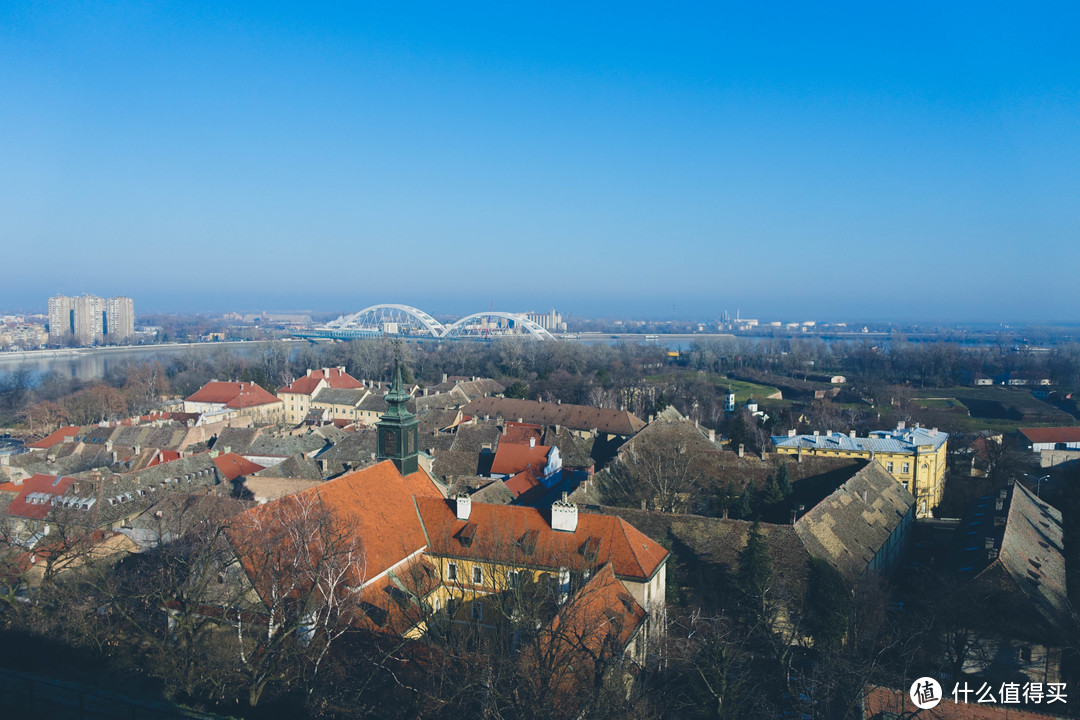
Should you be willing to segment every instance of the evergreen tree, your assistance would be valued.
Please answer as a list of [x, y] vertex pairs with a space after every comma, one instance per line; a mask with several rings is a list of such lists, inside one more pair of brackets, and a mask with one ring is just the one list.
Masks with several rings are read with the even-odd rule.
[[744, 605], [752, 616], [757, 618], [765, 612], [766, 598], [772, 577], [771, 561], [766, 540], [758, 523], [754, 522], [748, 532], [746, 545], [739, 554], [739, 564], [736, 581], [745, 601]]
[[748, 482], [744, 487], [743, 491], [736, 499], [733, 505], [731, 514], [738, 519], [749, 519], [753, 513], [753, 492], [750, 484]]
[[777, 472], [777, 484], [779, 491], [784, 498], [788, 497], [792, 492], [793, 490], [787, 463], [782, 462]]

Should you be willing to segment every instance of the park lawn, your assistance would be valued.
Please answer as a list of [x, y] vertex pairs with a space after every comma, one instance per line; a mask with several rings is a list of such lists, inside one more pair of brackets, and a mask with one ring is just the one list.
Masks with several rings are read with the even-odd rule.
[[[735, 395], [736, 403], [744, 403], [751, 397], [759, 401], [765, 401], [769, 396], [780, 392], [777, 388], [769, 386], [726, 378], [725, 376], [713, 373], [708, 373], [705, 378], [717, 388], [723, 387], [730, 388]], [[686, 372], [674, 374], [651, 375], [644, 378], [646, 382], [664, 382], [680, 377], [688, 377], [693, 373]], [[769, 401], [770, 405], [778, 401]]]

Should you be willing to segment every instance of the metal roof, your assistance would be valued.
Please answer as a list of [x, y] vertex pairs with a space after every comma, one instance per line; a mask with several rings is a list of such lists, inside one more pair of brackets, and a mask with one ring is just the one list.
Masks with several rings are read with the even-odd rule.
[[772, 441], [777, 448], [800, 448], [823, 450], [857, 452], [914, 453], [917, 447], [932, 446], [935, 451], [949, 438], [947, 433], [925, 428], [909, 428], [886, 431], [874, 431], [867, 437], [852, 437], [837, 432], [815, 435], [773, 436]]

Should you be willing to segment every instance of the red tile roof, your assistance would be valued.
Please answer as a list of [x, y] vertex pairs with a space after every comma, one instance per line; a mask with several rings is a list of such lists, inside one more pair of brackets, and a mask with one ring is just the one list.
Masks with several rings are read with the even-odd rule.
[[71, 426], [67, 427], [63, 427], [52, 433], [41, 440], [27, 445], [28, 448], [35, 449], [48, 449], [61, 442], [63, 442], [64, 438], [77, 435], [81, 428], [76, 426]]
[[1019, 428], [1019, 432], [1023, 434], [1031, 443], [1073, 443], [1080, 442], [1080, 427], [1045, 427], [1043, 428]]
[[357, 380], [345, 372], [343, 368], [335, 367], [315, 370], [297, 379], [290, 384], [279, 389], [278, 394], [285, 393], [311, 395], [315, 390], [321, 380], [326, 379], [328, 387], [343, 389], [354, 389], [364, 387], [363, 383]]
[[543, 426], [526, 423], [507, 422], [505, 425], [505, 432], [499, 439], [500, 444], [505, 443], [529, 445], [530, 439], [534, 440], [536, 444], [541, 444], [543, 437]]
[[413, 496], [441, 497], [432, 482], [421, 471], [403, 478], [390, 460], [339, 477], [297, 494], [250, 509], [239, 517], [237, 523], [238, 530], [230, 536], [242, 556], [243, 552], [245, 520], [272, 517], [288, 509], [287, 503], [303, 502], [315, 498], [361, 541], [365, 555], [364, 578], [371, 578], [387, 570], [422, 548], [426, 543], [413, 501]]
[[[455, 501], [419, 496], [416, 501], [429, 542], [430, 551], [438, 555], [481, 558], [529, 566], [552, 568], [585, 568], [608, 562], [619, 577], [642, 581], [651, 577], [668, 556], [668, 551], [620, 518], [579, 512], [577, 528], [574, 532], [553, 530], [547, 517], [536, 508], [472, 503], [469, 521], [457, 520]], [[459, 539], [459, 534], [467, 525], [472, 525], [471, 542], [465, 546]]]
[[232, 382], [212, 381], [205, 385], [184, 401], [217, 404], [222, 404], [230, 408], [238, 409], [283, 402], [262, 387], [250, 382]]
[[497, 475], [514, 475], [526, 471], [531, 471], [534, 476], [542, 476], [548, 461], [550, 446], [537, 445], [531, 448], [528, 444], [523, 445], [500, 442], [497, 448], [490, 472]]
[[21, 481], [12, 481], [0, 484], [0, 494], [15, 493], [5, 512], [11, 516], [34, 519], [44, 519], [53, 508], [51, 497], [63, 495], [74, 482], [76, 478], [36, 473], [32, 476]]
[[224, 453], [212, 459], [218, 470], [229, 481], [235, 480], [237, 477], [250, 475], [265, 469], [265, 467], [248, 460], [240, 455], [233, 453]]
[[146, 466], [147, 468], [180, 459], [181, 455], [178, 451], [162, 450], [155, 454], [151, 461]]
[[524, 494], [543, 484], [534, 476], [533, 472], [524, 471], [508, 479], [504, 481], [505, 486], [512, 492], [515, 498], [519, 498]]

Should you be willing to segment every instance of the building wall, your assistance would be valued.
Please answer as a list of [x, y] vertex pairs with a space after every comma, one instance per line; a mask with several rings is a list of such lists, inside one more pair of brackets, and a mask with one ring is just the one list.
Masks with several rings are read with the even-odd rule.
[[[875, 460], [908, 489], [916, 499], [916, 516], [921, 517], [930, 517], [933, 509], [940, 503], [942, 497], [946, 464], [947, 443], [944, 443], [935, 451], [932, 445], [918, 447], [914, 453], [892, 453], [846, 450], [825, 450], [809, 448], [803, 448], [802, 453], [815, 456], [836, 457], [854, 457]], [[799, 455], [800, 448], [776, 447], [776, 453], [783, 455]]]

